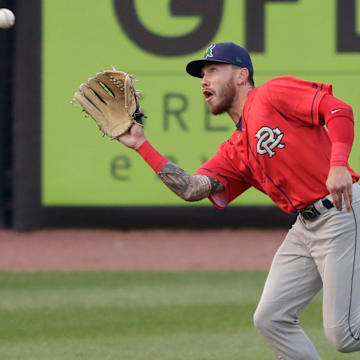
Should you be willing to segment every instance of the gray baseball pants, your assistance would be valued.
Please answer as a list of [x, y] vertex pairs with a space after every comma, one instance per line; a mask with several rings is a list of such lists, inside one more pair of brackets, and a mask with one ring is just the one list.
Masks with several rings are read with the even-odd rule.
[[320, 201], [316, 202], [315, 206], [321, 214], [314, 220], [304, 220], [300, 214], [276, 254], [270, 269], [261, 298], [254, 316], [255, 327], [260, 331], [278, 359], [287, 360], [319, 360], [320, 358], [314, 346], [299, 324], [299, 316], [307, 305], [323, 287], [323, 325], [326, 338], [340, 352], [349, 352], [360, 351], [360, 185], [356, 182], [353, 186], [353, 194], [352, 211], [347, 213], [346, 209], [339, 211], [334, 207], [329, 210], [322, 206]]

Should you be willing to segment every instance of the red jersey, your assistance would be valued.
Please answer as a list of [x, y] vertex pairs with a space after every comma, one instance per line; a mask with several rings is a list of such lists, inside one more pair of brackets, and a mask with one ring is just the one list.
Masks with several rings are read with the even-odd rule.
[[[327, 94], [332, 95], [332, 85], [317, 83], [286, 76], [272, 79], [257, 87], [250, 92], [243, 110], [242, 116], [233, 135], [225, 142], [221, 144], [215, 156], [204, 164], [196, 173], [216, 178], [225, 186], [225, 191], [219, 194], [211, 195], [210, 199], [217, 208], [223, 208], [234, 199], [250, 187], [254, 187], [266, 194], [285, 212], [294, 213], [308, 206], [329, 193], [325, 185], [330, 168], [330, 161], [332, 144], [325, 127], [320, 124], [319, 113], [319, 105], [322, 98]], [[359, 176], [347, 165], [354, 182], [359, 180]]]

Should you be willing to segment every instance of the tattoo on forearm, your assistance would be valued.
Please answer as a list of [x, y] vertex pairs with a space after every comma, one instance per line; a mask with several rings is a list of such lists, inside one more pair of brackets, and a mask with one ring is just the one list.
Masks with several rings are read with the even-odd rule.
[[183, 197], [183, 194], [185, 194], [189, 187], [191, 182], [190, 179], [190, 175], [183, 170], [175, 164], [171, 162], [167, 162], [163, 168], [158, 174], [161, 180], [173, 191], [180, 196]]
[[223, 184], [216, 179], [212, 177], [207, 177], [211, 183], [211, 190], [210, 194], [212, 195], [214, 194], [223, 192], [225, 189]]
[[169, 160], [158, 174], [161, 180], [175, 193], [182, 198], [188, 201], [197, 201], [207, 197], [211, 194], [213, 194], [224, 191], [224, 186], [216, 179], [203, 175], [191, 175]]

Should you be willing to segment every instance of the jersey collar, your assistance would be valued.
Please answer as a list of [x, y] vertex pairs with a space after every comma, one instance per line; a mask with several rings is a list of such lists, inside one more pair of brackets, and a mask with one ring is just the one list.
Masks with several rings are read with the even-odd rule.
[[242, 131], [242, 117], [240, 116], [238, 123], [236, 125], [237, 130]]

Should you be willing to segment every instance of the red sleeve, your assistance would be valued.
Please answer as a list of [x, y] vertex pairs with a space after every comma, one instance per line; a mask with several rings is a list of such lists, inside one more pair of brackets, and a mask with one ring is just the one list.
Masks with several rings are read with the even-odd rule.
[[231, 163], [226, 161], [226, 157], [222, 154], [222, 148], [221, 146], [216, 155], [205, 163], [201, 167], [195, 174], [200, 174], [215, 178], [223, 184], [225, 188], [224, 192], [212, 195], [209, 196], [209, 200], [212, 202], [215, 207], [219, 209], [223, 209], [233, 200], [242, 193], [247, 190], [250, 186], [241, 176], [238, 172], [232, 168]]
[[332, 149], [330, 162], [330, 166], [345, 166], [347, 165], [354, 138], [354, 122], [352, 109], [349, 105], [334, 97], [329, 95], [323, 96], [319, 109], [320, 120], [322, 123], [327, 125], [328, 130], [328, 134], [332, 143]]
[[276, 111], [282, 114], [286, 114], [286, 117], [290, 120], [295, 120], [304, 121], [312, 125], [319, 125], [319, 105], [323, 97], [327, 94], [332, 95], [332, 86], [329, 84], [325, 84], [307, 81], [293, 77], [287, 76], [272, 79], [266, 83], [265, 91], [272, 106]]

